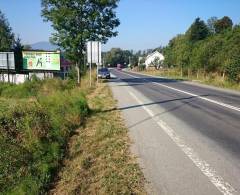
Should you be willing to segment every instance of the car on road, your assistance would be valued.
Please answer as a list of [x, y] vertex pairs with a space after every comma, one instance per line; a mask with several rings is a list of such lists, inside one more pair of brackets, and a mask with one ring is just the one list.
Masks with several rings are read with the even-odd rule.
[[98, 71], [98, 78], [106, 79], [110, 79], [111, 78], [110, 74], [110, 70], [109, 72], [108, 68], [100, 68]]

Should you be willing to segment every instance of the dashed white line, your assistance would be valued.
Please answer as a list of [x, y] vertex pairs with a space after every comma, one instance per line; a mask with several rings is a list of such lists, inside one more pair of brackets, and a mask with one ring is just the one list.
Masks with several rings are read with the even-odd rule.
[[[240, 108], [238, 107], [233, 106], [228, 104], [225, 104], [225, 103], [214, 100], [204, 97], [198, 95], [185, 91], [174, 88], [160, 83], [155, 82], [151, 82], [154, 84], [170, 89], [176, 91], [186, 94], [191, 96], [196, 97], [203, 100], [219, 105], [226, 108], [240, 112]], [[121, 72], [131, 77], [140, 79], [147, 80], [136, 76], [134, 76], [132, 75], [124, 72]]]
[[151, 110], [145, 106], [144, 107], [144, 104], [136, 95], [129, 91], [129, 94], [141, 105], [143, 105], [142, 107], [161, 128], [186, 155], [201, 171], [204, 175], [208, 177], [211, 182], [222, 194], [227, 195], [231, 195], [237, 192], [234, 188], [219, 175], [217, 173], [206, 161], [202, 160], [196, 152], [190, 147], [186, 144], [182, 138], [177, 135], [175, 131], [168, 126], [165, 122], [161, 120], [157, 117], [153, 117], [155, 116], [152, 110]]

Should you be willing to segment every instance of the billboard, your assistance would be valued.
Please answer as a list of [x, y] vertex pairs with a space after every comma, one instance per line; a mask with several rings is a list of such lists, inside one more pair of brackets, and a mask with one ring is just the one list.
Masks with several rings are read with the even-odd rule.
[[60, 52], [49, 52], [31, 51], [23, 51], [23, 69], [26, 70], [42, 70], [55, 71], [59, 71], [60, 69]]
[[0, 52], [0, 70], [15, 70], [15, 65], [14, 52]]
[[88, 42], [87, 43], [87, 59], [88, 63], [97, 63], [95, 64], [101, 65], [101, 43], [96, 41], [90, 41]]

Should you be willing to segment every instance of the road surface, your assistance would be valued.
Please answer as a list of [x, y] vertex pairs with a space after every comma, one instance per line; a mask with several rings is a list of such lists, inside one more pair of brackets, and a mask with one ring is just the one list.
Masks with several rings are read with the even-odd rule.
[[114, 96], [118, 101], [118, 108], [121, 110], [133, 142], [132, 149], [137, 156], [146, 178], [149, 183], [148, 188], [150, 194], [167, 194], [202, 195], [209, 194], [213, 195], [218, 194], [240, 194], [240, 93], [236, 93], [207, 87], [189, 84], [184, 82], [120, 71], [114, 69], [110, 72], [117, 77], [110, 80], [109, 86], [111, 86]]

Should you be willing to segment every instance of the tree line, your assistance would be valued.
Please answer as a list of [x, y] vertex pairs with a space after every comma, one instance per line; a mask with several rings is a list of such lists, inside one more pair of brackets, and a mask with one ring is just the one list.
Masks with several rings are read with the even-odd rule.
[[[140, 64], [144, 63], [147, 56], [148, 55], [155, 51], [163, 52], [163, 46], [162, 48], [161, 46], [154, 49], [139, 50], [136, 52], [135, 52], [132, 50], [124, 50], [120, 48], [112, 48], [110, 51], [106, 52], [103, 53], [104, 65], [107, 66], [116, 67], [117, 64], [125, 65], [125, 66], [129, 65], [132, 67], [138, 66], [140, 62]], [[140, 59], [142, 60], [139, 60]]]
[[215, 17], [210, 17], [206, 22], [197, 17], [191, 26], [187, 29], [186, 33], [178, 35], [169, 41], [169, 44], [165, 47], [159, 47], [157, 48], [134, 52], [131, 50], [123, 50], [119, 48], [114, 48], [104, 54], [105, 64], [107, 65], [116, 66], [116, 64], [129, 64], [132, 66], [144, 65], [145, 57], [156, 50], [164, 54], [165, 59], [163, 67], [176, 68], [182, 73], [182, 76], [186, 75], [190, 72], [197, 75], [201, 72], [205, 75], [216, 74], [221, 75], [224, 80], [226, 78], [231, 81], [239, 83], [240, 81], [240, 25], [234, 25], [230, 17], [226, 16], [219, 19]]
[[232, 20], [228, 16], [224, 16], [224, 17], [220, 19], [213, 17], [207, 20], [206, 22], [197, 17], [194, 22], [184, 34], [177, 35], [177, 36], [170, 40], [169, 44], [163, 50], [165, 58], [165, 62], [164, 63], [171, 67], [175, 67], [181, 69], [184, 75], [188, 71], [197, 72], [201, 70], [206, 74], [212, 73], [216, 73], [221, 74], [224, 79], [226, 75], [230, 81], [231, 81], [240, 83], [240, 76], [239, 78], [240, 70], [240, 25], [233, 25]]

